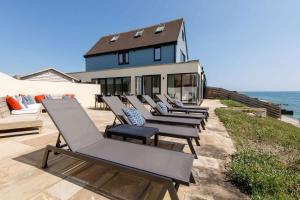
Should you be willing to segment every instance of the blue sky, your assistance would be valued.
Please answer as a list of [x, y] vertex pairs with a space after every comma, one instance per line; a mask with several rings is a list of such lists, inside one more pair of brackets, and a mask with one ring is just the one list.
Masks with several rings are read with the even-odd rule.
[[205, 0], [173, 1], [169, 0], [159, 1], [122, 1], [116, 0], [112, 1], [82, 0], [40, 1], [36, 0], [20, 1], [9, 0], [11, 1], [1, 1], [0, 12], [0, 71], [12, 75], [30, 73], [51, 66], [65, 72], [82, 71], [86, 68], [83, 56], [96, 41], [103, 35], [133, 29], [183, 17], [186, 23], [186, 30], [190, 59], [199, 59], [205, 69], [209, 85], [222, 87], [234, 90], [276, 90], [280, 91], [289, 90], [300, 90], [300, 1], [296, 0], [225, 0]]

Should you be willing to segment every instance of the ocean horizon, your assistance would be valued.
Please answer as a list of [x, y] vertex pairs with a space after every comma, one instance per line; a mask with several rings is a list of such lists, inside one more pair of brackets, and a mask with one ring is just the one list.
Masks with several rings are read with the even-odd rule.
[[259, 100], [263, 100], [272, 102], [278, 104], [280, 104], [283, 109], [292, 110], [294, 111], [294, 115], [286, 115], [296, 119], [300, 119], [300, 91], [242, 91], [241, 93], [245, 94], [251, 97], [258, 98]]

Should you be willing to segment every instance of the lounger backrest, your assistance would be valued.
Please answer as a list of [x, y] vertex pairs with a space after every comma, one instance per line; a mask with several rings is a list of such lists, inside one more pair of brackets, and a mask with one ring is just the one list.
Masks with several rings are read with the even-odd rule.
[[66, 142], [69, 147], [73, 151], [77, 151], [77, 150], [92, 144], [104, 138], [101, 133], [100, 133], [95, 125], [84, 110], [79, 103], [75, 100], [70, 99], [66, 100], [58, 99], [60, 100], [44, 100], [42, 103], [47, 111], [47, 112]]
[[131, 124], [127, 117], [126, 116], [122, 109], [125, 109], [126, 107], [118, 97], [114, 96], [105, 96], [101, 98], [103, 99], [103, 100], [116, 116], [122, 123]]
[[126, 96], [127, 100], [129, 101], [131, 105], [141, 112], [145, 119], [151, 119], [153, 116], [152, 115], [143, 104], [143, 103], [139, 101], [139, 99], [135, 96]]
[[157, 105], [153, 99], [148, 95], [143, 95], [143, 97], [148, 104], [153, 108], [156, 108], [157, 106]]
[[156, 95], [159, 100], [165, 104], [168, 108], [169, 109], [174, 108], [160, 95]]
[[6, 101], [6, 97], [0, 97], [0, 118], [4, 118], [10, 115], [10, 110], [8, 106]]
[[169, 102], [174, 103], [174, 99], [171, 98], [168, 94], [164, 94], [164, 95], [167, 99]]

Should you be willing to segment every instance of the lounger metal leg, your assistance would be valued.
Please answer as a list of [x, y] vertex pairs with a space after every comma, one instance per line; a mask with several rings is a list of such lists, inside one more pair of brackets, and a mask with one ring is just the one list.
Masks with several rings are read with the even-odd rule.
[[202, 127], [204, 131], [205, 129], [205, 123], [202, 119], [201, 124]]
[[49, 147], [46, 147], [43, 158], [41, 168], [43, 168], [43, 169], [47, 167], [47, 163], [49, 155], [49, 153], [52, 151], [47, 148]]
[[141, 140], [143, 141], [143, 144], [146, 144], [147, 143], [146, 139]]
[[200, 146], [200, 141], [199, 143], [200, 137], [197, 138], [195, 138], [196, 145], [199, 146]]
[[179, 198], [176, 190], [172, 182], [171, 181], [167, 184], [169, 185], [167, 186], [169, 194], [171, 198], [171, 200], [179, 200]]
[[154, 145], [157, 146], [158, 146], [158, 136], [159, 138], [158, 134], [155, 134], [154, 139]]
[[196, 184], [196, 182], [192, 173], [191, 172], [190, 179], [190, 183]]
[[197, 155], [192, 143], [191, 138], [187, 138], [187, 141], [190, 149], [192, 153], [193, 154], [194, 154], [195, 159], [198, 159]]
[[176, 191], [177, 193], [180, 185], [179, 183], [175, 183], [175, 187], [174, 185]]

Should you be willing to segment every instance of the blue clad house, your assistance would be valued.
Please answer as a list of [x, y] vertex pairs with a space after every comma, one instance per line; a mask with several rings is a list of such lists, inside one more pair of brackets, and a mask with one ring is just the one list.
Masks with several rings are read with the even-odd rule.
[[185, 24], [183, 18], [155, 25], [126, 32], [118, 33], [102, 37], [84, 56], [86, 64], [86, 70], [83, 72], [75, 72], [69, 74], [83, 82], [90, 82], [101, 85], [101, 95], [126, 95], [133, 94], [138, 95], [147, 94], [154, 98], [159, 94], [168, 94], [173, 97], [179, 99], [185, 103], [199, 104], [203, 96], [203, 87], [206, 81], [204, 72], [198, 60], [189, 60], [186, 36]]
[[141, 66], [148, 65], [172, 63], [184, 62], [188, 60], [188, 54], [185, 31], [184, 20], [182, 19], [178, 19], [176, 20], [167, 22], [144, 28], [134, 30], [127, 32], [119, 33], [102, 37], [84, 56], [86, 63], [86, 71], [93, 71], [114, 68]]

